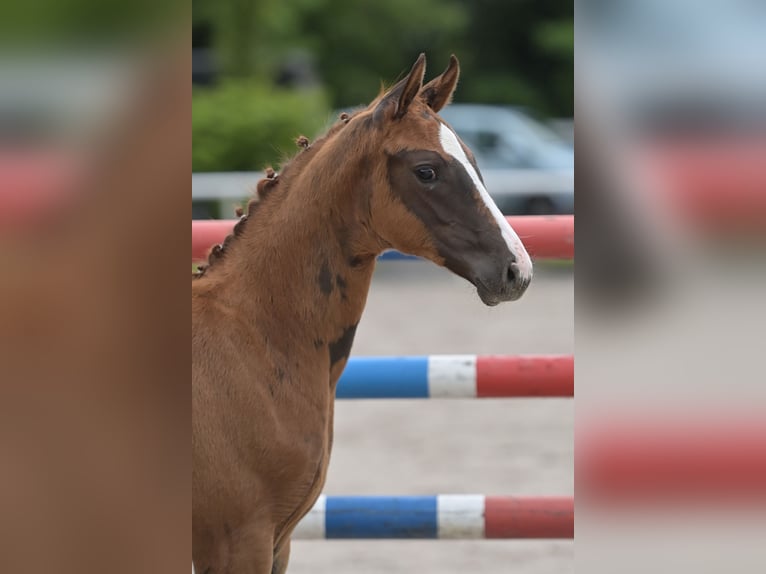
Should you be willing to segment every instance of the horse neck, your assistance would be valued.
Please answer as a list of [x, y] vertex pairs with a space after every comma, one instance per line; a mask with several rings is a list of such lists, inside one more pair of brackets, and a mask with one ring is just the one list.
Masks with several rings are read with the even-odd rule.
[[354, 173], [347, 161], [344, 172], [318, 177], [327, 170], [306, 169], [288, 181], [280, 181], [255, 210], [239, 238], [231, 244], [224, 259], [219, 280], [220, 298], [236, 312], [237, 316], [267, 334], [271, 345], [294, 351], [302, 346], [317, 349], [327, 346], [331, 367], [347, 354], [366, 302], [377, 255], [383, 247], [378, 239], [370, 235], [362, 202], [367, 201], [362, 172]]

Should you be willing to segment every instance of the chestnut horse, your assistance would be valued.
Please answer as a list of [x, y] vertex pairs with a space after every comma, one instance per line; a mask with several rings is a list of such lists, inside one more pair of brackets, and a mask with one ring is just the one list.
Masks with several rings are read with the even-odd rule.
[[421, 54], [406, 77], [354, 116], [342, 115], [325, 136], [310, 144], [304, 136], [297, 140], [302, 149], [277, 175], [269, 169], [230, 238], [212, 250], [207, 267], [198, 272], [192, 282], [193, 424], [193, 567], [198, 574], [286, 572], [291, 532], [316, 501], [325, 481], [333, 435], [333, 406], [336, 384], [346, 364], [367, 297], [378, 254], [392, 248], [429, 259], [471, 282], [486, 305], [520, 298], [532, 278], [532, 263], [520, 240], [488, 195], [471, 152], [437, 114], [450, 100], [460, 72], [454, 55], [444, 73], [423, 86], [425, 57]]

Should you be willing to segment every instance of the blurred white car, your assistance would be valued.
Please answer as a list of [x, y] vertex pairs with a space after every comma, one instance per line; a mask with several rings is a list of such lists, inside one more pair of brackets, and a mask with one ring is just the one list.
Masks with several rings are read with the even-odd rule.
[[451, 125], [474, 154], [489, 192], [504, 214], [539, 214], [574, 213], [574, 151], [568, 144], [551, 130], [517, 109], [509, 107], [474, 104], [452, 104], [439, 113]]

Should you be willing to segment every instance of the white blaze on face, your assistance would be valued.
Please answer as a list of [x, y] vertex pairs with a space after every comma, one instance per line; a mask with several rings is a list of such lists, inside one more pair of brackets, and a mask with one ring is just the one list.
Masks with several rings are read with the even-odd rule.
[[468, 159], [456, 135], [447, 125], [441, 123], [440, 130], [440, 142], [445, 152], [456, 159], [463, 167], [473, 182], [479, 192], [482, 199], [495, 219], [500, 229], [502, 235], [510, 251], [515, 255], [518, 268], [522, 278], [531, 279], [532, 275], [532, 262], [526, 250], [517, 234], [492, 199], [487, 191], [473, 166]]

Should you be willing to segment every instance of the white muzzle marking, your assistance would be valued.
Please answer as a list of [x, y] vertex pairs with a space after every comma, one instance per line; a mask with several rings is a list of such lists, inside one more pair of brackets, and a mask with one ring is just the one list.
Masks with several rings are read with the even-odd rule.
[[527, 281], [532, 280], [533, 268], [530, 257], [517, 234], [492, 199], [482, 182], [473, 166], [468, 159], [456, 135], [447, 125], [442, 123], [440, 127], [440, 142], [445, 152], [456, 159], [464, 168], [478, 190], [482, 199], [495, 219], [500, 229], [502, 235], [510, 251], [514, 254], [521, 278]]

